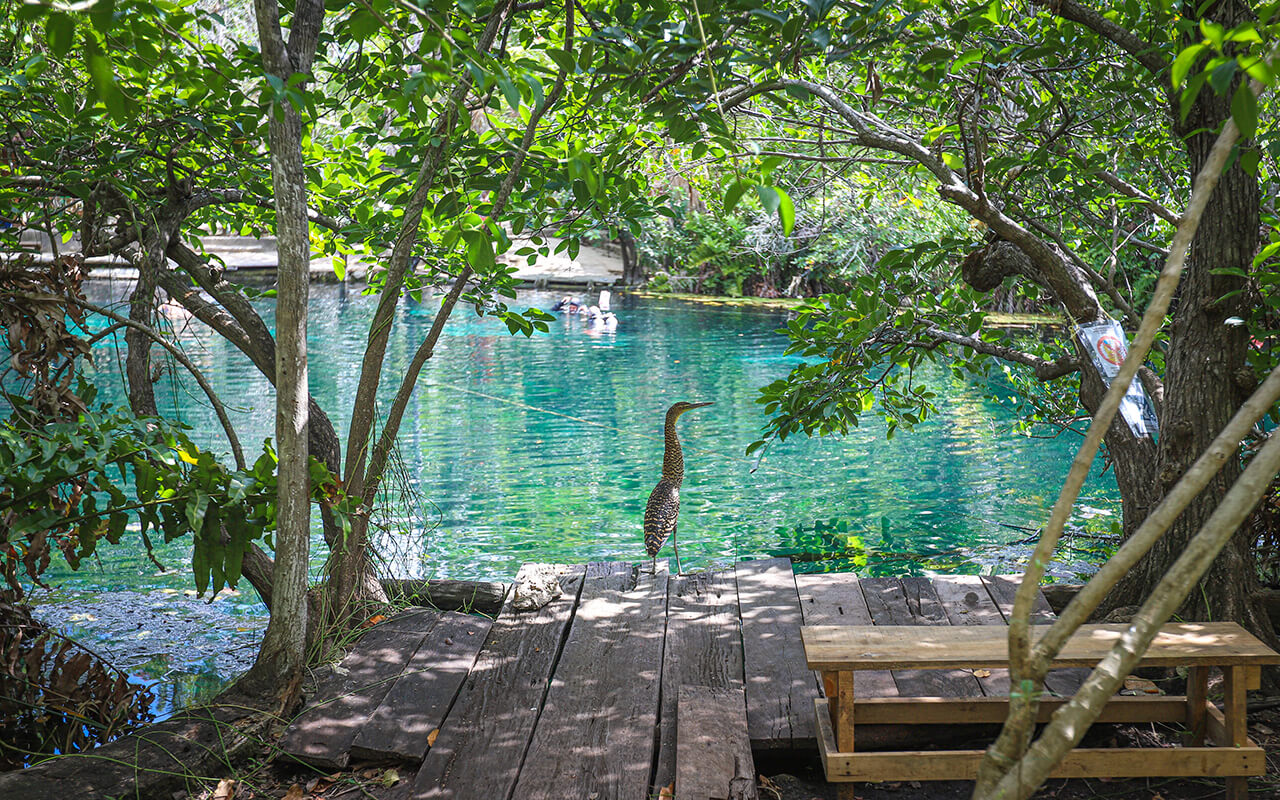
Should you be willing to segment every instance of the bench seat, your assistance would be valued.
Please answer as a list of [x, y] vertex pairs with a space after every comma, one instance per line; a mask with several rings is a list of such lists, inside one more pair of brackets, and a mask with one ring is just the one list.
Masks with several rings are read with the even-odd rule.
[[[822, 672], [828, 697], [816, 700], [819, 750], [829, 782], [973, 779], [984, 754], [982, 750], [855, 752], [855, 720], [861, 724], [957, 724], [1002, 722], [1009, 706], [1006, 698], [856, 698], [853, 689], [857, 671], [893, 669], [1000, 669], [1008, 667], [1008, 628], [994, 626], [802, 626], [801, 635], [809, 668]], [[1054, 777], [1227, 777], [1228, 800], [1243, 800], [1247, 792], [1246, 776], [1266, 774], [1266, 754], [1246, 736], [1245, 690], [1257, 687], [1261, 666], [1280, 664], [1280, 655], [1235, 623], [1171, 623], [1163, 626], [1141, 661], [1142, 665], [1188, 668], [1187, 697], [1115, 697], [1105, 707], [1099, 721], [1184, 723], [1188, 731], [1187, 747], [1075, 749], [1057, 769]], [[1129, 629], [1129, 625], [1083, 625], [1052, 662], [1052, 668], [1095, 667]], [[1213, 666], [1224, 672], [1225, 703], [1221, 711], [1207, 699], [1207, 676]], [[1043, 700], [1038, 721], [1043, 722], [1068, 700]], [[1033, 642], [1048, 628], [1033, 626]]]
[[[809, 668], [822, 671], [920, 668], [925, 669], [1008, 667], [1008, 628], [1001, 626], [804, 626], [801, 633]], [[1210, 622], [1202, 623], [1173, 623], [1163, 626], [1141, 661], [1144, 666], [1252, 666], [1280, 664], [1280, 653], [1276, 653], [1236, 623]], [[1127, 625], [1094, 624], [1081, 626], [1054, 660], [1053, 667], [1095, 667], [1127, 629]], [[1032, 626], [1032, 641], [1037, 640], [1049, 626]]]

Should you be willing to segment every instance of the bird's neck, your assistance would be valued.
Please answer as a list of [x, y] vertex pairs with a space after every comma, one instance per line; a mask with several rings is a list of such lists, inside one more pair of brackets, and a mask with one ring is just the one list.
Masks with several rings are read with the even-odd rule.
[[665, 424], [665, 447], [662, 474], [663, 479], [679, 485], [682, 481], [684, 472], [683, 465], [682, 449], [676, 431], [676, 421], [679, 417], [669, 416]]

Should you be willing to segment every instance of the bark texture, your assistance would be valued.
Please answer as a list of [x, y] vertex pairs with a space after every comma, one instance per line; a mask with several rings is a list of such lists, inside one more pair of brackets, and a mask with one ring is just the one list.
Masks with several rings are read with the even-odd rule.
[[[1246, 364], [1248, 336], [1245, 326], [1226, 324], [1229, 317], [1245, 317], [1250, 296], [1245, 278], [1212, 273], [1227, 266], [1249, 273], [1258, 244], [1260, 193], [1258, 180], [1240, 168], [1238, 161], [1223, 174], [1201, 221], [1174, 311], [1164, 378], [1164, 401], [1160, 416], [1161, 436], [1153, 472], [1135, 491], [1137, 501], [1126, 505], [1153, 507], [1233, 415], [1252, 388], [1253, 376]], [[1247, 600], [1259, 587], [1249, 533], [1243, 529], [1233, 537], [1177, 612], [1184, 619], [1235, 620], [1275, 643], [1271, 621]], [[1137, 567], [1114, 589], [1101, 610], [1141, 604], [1239, 476], [1243, 467], [1237, 458], [1230, 461]], [[1193, 177], [1204, 164], [1223, 120], [1228, 119], [1235, 83], [1222, 97], [1205, 88], [1192, 106], [1187, 119], [1174, 128], [1186, 143], [1189, 168]], [[1204, 14], [1229, 28], [1252, 17], [1248, 3], [1223, 1]], [[1188, 4], [1187, 15], [1195, 16], [1195, 8]]]
[[[275, 98], [269, 124], [272, 179], [276, 208], [278, 249], [276, 331], [276, 438], [278, 466], [276, 553], [271, 590], [272, 612], [256, 662], [243, 685], [247, 687], [296, 687], [305, 663], [308, 614], [307, 583], [310, 529], [310, 495], [307, 433], [308, 389], [306, 334], [310, 250], [306, 187], [301, 148], [303, 125], [300, 111], [291, 101]], [[296, 4], [287, 46], [281, 33], [279, 8], [274, 0], [256, 0], [255, 9], [263, 58], [267, 71], [286, 85], [295, 73], [308, 73], [315, 53], [324, 7], [318, 0], [304, 0]]]

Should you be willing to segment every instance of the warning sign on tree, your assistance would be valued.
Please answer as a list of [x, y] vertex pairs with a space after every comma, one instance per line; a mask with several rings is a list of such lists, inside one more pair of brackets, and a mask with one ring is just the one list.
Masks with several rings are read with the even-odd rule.
[[[1090, 354], [1092, 360], [1109, 388], [1128, 352], [1127, 341], [1121, 324], [1113, 319], [1107, 322], [1077, 327], [1077, 332]], [[1158, 430], [1158, 421], [1153, 404], [1139, 381], [1134, 378], [1121, 402], [1119, 412], [1135, 436], [1152, 438]]]

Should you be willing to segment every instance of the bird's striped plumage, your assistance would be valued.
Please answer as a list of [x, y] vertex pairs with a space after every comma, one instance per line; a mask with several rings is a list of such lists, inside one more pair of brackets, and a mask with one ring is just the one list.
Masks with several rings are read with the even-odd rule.
[[[677, 530], [679, 510], [679, 493], [684, 475], [682, 450], [676, 431], [676, 422], [685, 411], [711, 404], [679, 402], [670, 407], [666, 415], [664, 430], [665, 447], [661, 479], [649, 497], [644, 516], [644, 542], [647, 554], [656, 561], [656, 556], [669, 537], [674, 540]], [[679, 573], [679, 561], [677, 552], [677, 570]]]

